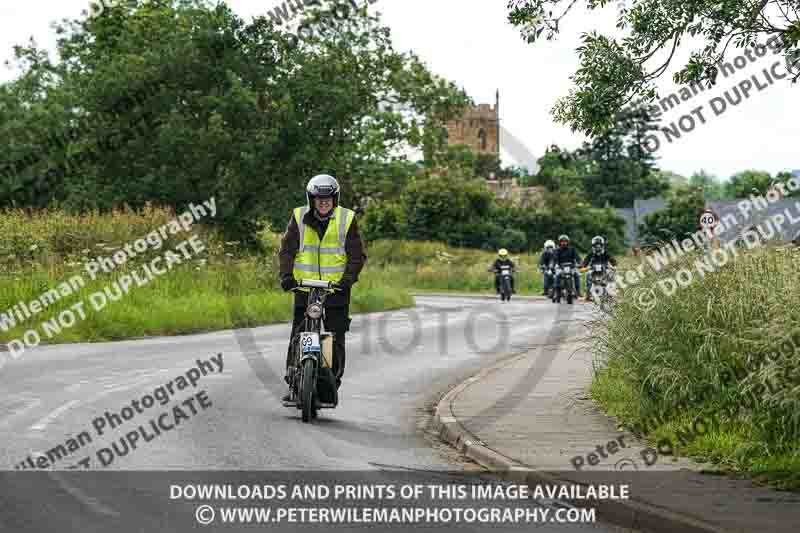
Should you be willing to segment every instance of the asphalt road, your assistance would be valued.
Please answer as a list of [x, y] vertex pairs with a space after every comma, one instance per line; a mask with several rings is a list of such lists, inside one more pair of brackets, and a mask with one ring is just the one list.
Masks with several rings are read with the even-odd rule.
[[[480, 471], [426, 431], [432, 405], [451, 387], [490, 363], [547, 341], [558, 326], [554, 305], [542, 301], [516, 300], [509, 303], [477, 298], [418, 297], [416, 309], [355, 316], [348, 337], [348, 360], [338, 409], [322, 411], [314, 425], [302, 424], [297, 410], [285, 408], [278, 402], [286, 387], [281, 382], [289, 325], [254, 328], [244, 337], [231, 331], [110, 343], [51, 346], [29, 350], [0, 370], [0, 466], [13, 472], [0, 472], [0, 531], [177, 531], [202, 529], [193, 519], [197, 501], [170, 498], [170, 485], [192, 482], [264, 484], [263, 470], [286, 481], [366, 479], [391, 483], [402, 473], [450, 483], [458, 473]], [[619, 531], [609, 526], [537, 525], [538, 531]], [[39, 461], [57, 471], [19, 472], [13, 469]], [[321, 526], [280, 523], [279, 531]], [[459, 530], [484, 531], [484, 524], [459, 524]], [[168, 382], [172, 386], [168, 400], [161, 406], [156, 388], [166, 395]], [[573, 319], [586, 313], [578, 305]], [[134, 449], [129, 435], [138, 431]], [[60, 456], [51, 451], [62, 444]], [[119, 426], [110, 428], [119, 413]], [[522, 530], [520, 525], [500, 530]]]

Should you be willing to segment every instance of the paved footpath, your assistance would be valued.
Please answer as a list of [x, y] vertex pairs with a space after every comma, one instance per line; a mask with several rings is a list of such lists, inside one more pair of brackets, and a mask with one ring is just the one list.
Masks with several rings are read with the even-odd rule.
[[[441, 436], [472, 459], [493, 470], [504, 471], [510, 477], [521, 477], [530, 484], [559, 481], [568, 482], [630, 484], [630, 501], [601, 503], [598, 507], [600, 517], [622, 526], [649, 532], [721, 532], [800, 533], [800, 494], [758, 487], [747, 481], [699, 473], [700, 466], [687, 460], [675, 461], [669, 456], [641, 458], [645, 445], [620, 428], [590, 401], [587, 390], [591, 380], [592, 360], [590, 353], [577, 342], [573, 342], [536, 348], [525, 354], [490, 367], [450, 391], [437, 406], [437, 419]], [[537, 358], [554, 358], [553, 362], [532, 388], [520, 382], [533, 376], [531, 369]]]

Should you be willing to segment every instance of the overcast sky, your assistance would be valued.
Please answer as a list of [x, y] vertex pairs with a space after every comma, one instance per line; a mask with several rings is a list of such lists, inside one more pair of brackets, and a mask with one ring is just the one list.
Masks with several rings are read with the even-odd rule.
[[[581, 32], [594, 30], [614, 36], [616, 12], [613, 6], [589, 15], [577, 10], [567, 20], [557, 41], [526, 44], [507, 20], [507, 0], [378, 0], [371, 9], [382, 12], [384, 23], [391, 28], [396, 49], [414, 51], [433, 71], [463, 87], [476, 102], [494, 103], [495, 90], [500, 89], [501, 124], [538, 157], [552, 142], [571, 149], [580, 145], [584, 137], [554, 122], [549, 112], [556, 99], [568, 93], [579, 59], [575, 49], [579, 45]], [[722, 78], [716, 87], [698, 95], [663, 115], [662, 126], [666, 128], [699, 105], [706, 124], [697, 123], [695, 129], [670, 143], [660, 134], [659, 167], [689, 176], [692, 172], [703, 169], [724, 179], [741, 170], [754, 169], [775, 172], [800, 168], [800, 84], [792, 85], [786, 80], [778, 80], [771, 86], [762, 70], [770, 68], [779, 58], [770, 52], [728, 78]], [[0, 4], [0, 46], [3, 61], [12, 57], [12, 45], [26, 42], [32, 35], [41, 46], [54, 50], [55, 39], [50, 23], [63, 17], [77, 17], [88, 5], [88, 0], [6, 0]], [[750, 97], [716, 116], [709, 103], [712, 97], [721, 96], [739, 82], [755, 75], [767, 87], [760, 91], [752, 88]], [[263, 14], [281, 3], [276, 0], [228, 0], [228, 4], [244, 19]], [[659, 85], [663, 97], [678, 90], [670, 77], [680, 64], [676, 60], [669, 72], [661, 78]], [[15, 70], [0, 70], [0, 82], [14, 79]], [[508, 164], [514, 163], [513, 155], [503, 152], [503, 161]], [[685, 59], [691, 50], [684, 48], [676, 59]], [[787, 72], [782, 65], [773, 70], [779, 74]], [[691, 123], [685, 118], [682, 126], [688, 129]]]

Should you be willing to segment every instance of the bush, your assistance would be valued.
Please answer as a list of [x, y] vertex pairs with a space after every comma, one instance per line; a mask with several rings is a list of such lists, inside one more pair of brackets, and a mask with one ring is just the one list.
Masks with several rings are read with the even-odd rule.
[[589, 250], [592, 236], [599, 235], [606, 237], [611, 253], [620, 254], [625, 250], [624, 235], [625, 221], [612, 210], [592, 208], [579, 203], [576, 196], [554, 193], [546, 196], [544, 209], [535, 210], [517, 207], [504, 202], [497, 202], [482, 181], [461, 179], [450, 177], [415, 179], [403, 192], [398, 203], [372, 203], [366, 211], [363, 220], [365, 238], [370, 241], [382, 239], [405, 239], [419, 241], [438, 241], [455, 246], [489, 250], [505, 248], [515, 252], [541, 249], [545, 240], [556, 239], [559, 234], [568, 233], [575, 247], [583, 251]]
[[508, 229], [501, 233], [494, 246], [494, 248], [506, 248], [513, 252], [521, 252], [527, 248], [527, 239], [525, 233], [520, 230], [511, 228], [513, 229]]
[[667, 207], [645, 217], [645, 222], [639, 226], [640, 239], [646, 248], [658, 247], [659, 243], [675, 239], [679, 242], [698, 229], [698, 217], [705, 205], [703, 195], [700, 189], [680, 189], [668, 202]]
[[487, 221], [493, 199], [492, 194], [480, 180], [465, 180], [449, 177], [432, 177], [413, 179], [401, 196], [401, 201], [407, 222], [406, 238], [413, 240], [424, 240], [441, 241], [453, 244], [465, 240], [475, 244], [481, 240], [482, 229], [470, 230], [464, 222], [469, 221], [477, 226]]
[[374, 241], [380, 239], [400, 239], [405, 232], [405, 224], [402, 207], [396, 203], [388, 203], [373, 202], [365, 209], [364, 213], [359, 220], [359, 229], [364, 240], [369, 241]]

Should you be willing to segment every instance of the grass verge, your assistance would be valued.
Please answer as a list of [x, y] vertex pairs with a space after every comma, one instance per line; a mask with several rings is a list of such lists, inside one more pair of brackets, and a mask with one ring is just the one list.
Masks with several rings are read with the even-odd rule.
[[[392, 285], [416, 291], [471, 292], [494, 294], [494, 275], [488, 271], [497, 257], [495, 253], [472, 249], [456, 248], [434, 242], [381, 240], [370, 243], [368, 250], [368, 272], [379, 271], [382, 278]], [[541, 294], [543, 287], [543, 279], [538, 270], [539, 254], [520, 254], [510, 256], [518, 270], [515, 276], [515, 289], [518, 294], [536, 295]]]
[[[155, 246], [110, 271], [92, 279], [84, 266], [99, 257], [110, 257], [123, 247], [171, 220], [175, 215], [168, 210], [149, 207], [142, 211], [119, 210], [108, 214], [91, 213], [74, 217], [58, 211], [44, 211], [29, 215], [22, 211], [6, 211], [0, 218], [0, 341], [19, 339], [29, 330], [37, 331], [41, 344], [71, 342], [98, 342], [150, 336], [184, 334], [262, 325], [292, 320], [292, 296], [282, 292], [277, 284], [274, 235], [264, 234], [267, 256], [256, 256], [239, 251], [237, 242], [223, 242], [216, 232], [198, 225], [188, 231], [172, 234], [155, 250]], [[378, 311], [414, 306], [414, 299], [406, 289], [392, 285], [374, 273], [366, 273], [354, 288], [351, 309], [354, 313]], [[143, 268], [150, 260], [170, 249], [195, 234], [206, 249], [187, 258], [177, 251], [182, 260], [165, 273], [148, 279]], [[82, 281], [63, 291], [29, 318], [20, 320], [7, 311], [20, 302], [28, 304], [76, 275]], [[117, 299], [113, 283], [134, 273], [147, 283], [134, 284]]]
[[[688, 456], [713, 465], [716, 470], [746, 474], [777, 488], [800, 490], [800, 311], [796, 304], [800, 295], [797, 279], [800, 263], [800, 254], [793, 248], [765, 247], [746, 252], [715, 271], [701, 276], [696, 267], [699, 254], [686, 257], [658, 272], [647, 270], [643, 281], [623, 291], [612, 318], [592, 323], [593, 348], [598, 357], [591, 392], [594, 399], [625, 426], [646, 438], [665, 453]], [[694, 274], [691, 282], [668, 297], [661, 289], [682, 268]], [[657, 294], [656, 304], [650, 310], [642, 310], [640, 295]]]

